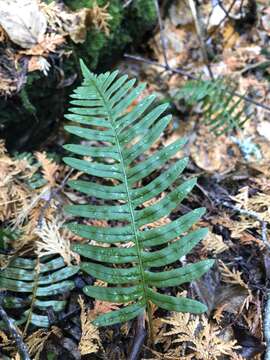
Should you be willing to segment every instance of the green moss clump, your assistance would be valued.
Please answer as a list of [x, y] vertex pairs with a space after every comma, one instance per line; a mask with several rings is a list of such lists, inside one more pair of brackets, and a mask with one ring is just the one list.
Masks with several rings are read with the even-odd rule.
[[87, 37], [84, 43], [75, 46], [76, 50], [77, 56], [83, 58], [86, 63], [93, 71], [99, 66], [105, 68], [110, 66], [124, 50], [126, 46], [132, 42], [135, 44], [142, 38], [143, 34], [151, 29], [156, 22], [156, 15], [154, 2], [151, 0], [135, 0], [129, 7], [124, 8], [121, 0], [65, 0], [65, 4], [73, 10], [77, 10], [84, 7], [92, 8], [96, 2], [97, 6], [104, 7], [109, 2], [108, 12], [111, 16], [111, 20], [109, 22], [110, 34], [108, 37], [102, 32], [93, 28], [90, 28], [87, 33]]
[[156, 22], [157, 18], [156, 10], [155, 5], [153, 0], [137, 0], [132, 2], [131, 9], [131, 18], [135, 20], [131, 22], [132, 26], [130, 29], [130, 33], [133, 38], [137, 36], [138, 36], [138, 29], [144, 29], [144, 32], [149, 30], [152, 29]]

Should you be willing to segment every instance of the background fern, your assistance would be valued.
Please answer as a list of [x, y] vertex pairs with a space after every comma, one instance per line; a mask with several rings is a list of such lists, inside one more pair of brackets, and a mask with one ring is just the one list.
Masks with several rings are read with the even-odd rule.
[[185, 85], [176, 93], [175, 97], [177, 100], [184, 99], [190, 105], [198, 105], [199, 103], [202, 105], [203, 117], [202, 123], [206, 125], [218, 136], [235, 129], [241, 129], [244, 124], [248, 119], [245, 113], [244, 102], [241, 98], [234, 96], [233, 93], [237, 88], [230, 83], [226, 83], [223, 79], [216, 79], [214, 80], [195, 80], [187, 81]]
[[[167, 104], [152, 107], [155, 96], [151, 95], [145, 98], [128, 113], [128, 108], [138, 97], [144, 89], [145, 83], [134, 87], [136, 79], [128, 80], [127, 74], [117, 78], [118, 72], [94, 75], [82, 64], [84, 83], [75, 90], [71, 104], [75, 105], [66, 117], [81, 126], [66, 126], [67, 131], [83, 140], [92, 141], [91, 145], [68, 144], [64, 148], [74, 153], [88, 158], [72, 157], [63, 158], [66, 164], [91, 176], [89, 181], [84, 180], [70, 181], [69, 185], [76, 190], [99, 199], [101, 205], [92, 204], [67, 206], [66, 211], [70, 214], [81, 218], [114, 221], [114, 227], [105, 227], [92, 226], [74, 222], [68, 225], [69, 229], [79, 236], [99, 242], [100, 246], [89, 244], [74, 245], [73, 249], [89, 260], [81, 263], [81, 269], [96, 278], [108, 283], [108, 287], [86, 286], [84, 292], [95, 299], [129, 304], [119, 310], [99, 316], [95, 321], [95, 325], [102, 326], [130, 320], [147, 310], [149, 319], [151, 313], [150, 306], [151, 302], [164, 309], [178, 311], [200, 313], [206, 310], [206, 306], [194, 300], [162, 294], [155, 289], [178, 285], [197, 279], [213, 265], [213, 260], [205, 260], [179, 268], [162, 271], [162, 267], [175, 262], [188, 253], [207, 233], [207, 229], [199, 229], [186, 234], [187, 230], [203, 215], [204, 209], [197, 209], [163, 226], [151, 229], [141, 229], [170, 214], [188, 194], [197, 182], [195, 178], [182, 183], [155, 204], [145, 207], [144, 202], [154, 199], [170, 187], [177, 180], [187, 164], [186, 158], [177, 161], [172, 166], [146, 185], [138, 186], [149, 175], [163, 166], [184, 144], [186, 140], [178, 140], [147, 157], [142, 162], [138, 161], [158, 138], [171, 120], [171, 115], [163, 115], [167, 108]], [[127, 247], [119, 246], [130, 242], [133, 246]], [[111, 244], [111, 247], [103, 247], [102, 243]], [[102, 184], [94, 179], [102, 178]], [[99, 142], [97, 146], [93, 145], [95, 141]]]
[[16, 321], [17, 325], [27, 322], [39, 327], [47, 327], [50, 325], [46, 310], [51, 309], [56, 312], [63, 310], [66, 304], [66, 300], [60, 300], [58, 296], [62, 296], [67, 292], [71, 290], [75, 287], [74, 281], [70, 279], [79, 270], [78, 266], [66, 266], [61, 257], [54, 258], [42, 257], [40, 260], [36, 259], [35, 260], [19, 257], [11, 261], [7, 268], [0, 270], [0, 288], [6, 290], [7, 294], [3, 299], [3, 306], [9, 311], [15, 310], [21, 315]]

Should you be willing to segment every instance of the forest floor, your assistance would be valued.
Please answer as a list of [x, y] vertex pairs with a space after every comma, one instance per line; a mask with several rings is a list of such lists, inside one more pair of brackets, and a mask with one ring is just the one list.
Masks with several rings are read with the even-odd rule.
[[[135, 53], [130, 50], [116, 66], [120, 71], [147, 83], [143, 96], [156, 92], [160, 101], [170, 101], [173, 120], [151, 152], [184, 136], [188, 138], [188, 142], [175, 158], [189, 156], [190, 160], [184, 174], [185, 180], [197, 176], [198, 182], [191, 195], [177, 209], [176, 215], [182, 215], [193, 209], [203, 206], [207, 211], [198, 225], [210, 228], [207, 236], [186, 259], [191, 262], [211, 258], [216, 260], [213, 268], [200, 279], [175, 290], [178, 294], [195, 298], [208, 305], [208, 313], [200, 315], [170, 313], [153, 307], [154, 325], [154, 346], [150, 345], [144, 333], [136, 321], [99, 330], [89, 327], [89, 321], [94, 315], [118, 308], [118, 304], [110, 304], [81, 297], [78, 304], [78, 293], [84, 284], [90, 280], [77, 273], [75, 281], [76, 287], [69, 298], [66, 310], [53, 320], [50, 330], [33, 330], [28, 324], [20, 329], [33, 359], [59, 359], [64, 355], [69, 359], [155, 359], [173, 360], [182, 359], [263, 359], [266, 351], [270, 357], [270, 136], [270, 54], [269, 50], [270, 30], [270, 8], [267, 0], [253, 1], [224, 1], [222, 7], [207, 0], [198, 7], [196, 15], [191, 12], [193, 1], [185, 3], [180, 0], [172, 3], [167, 12], [161, 6], [159, 13], [161, 22], [152, 38]], [[26, 158], [11, 157], [1, 144], [0, 161], [1, 206], [0, 213], [3, 223], [12, 223], [13, 229], [22, 226], [25, 236], [16, 243], [14, 236], [5, 230], [1, 236], [0, 240], [15, 243], [16, 254], [22, 256], [34, 237], [39, 236], [35, 250], [38, 255], [60, 254], [67, 263], [79, 261], [63, 241], [74, 242], [82, 240], [68, 232], [63, 233], [54, 219], [63, 220], [59, 210], [63, 203], [77, 201], [83, 203], [86, 199], [66, 187], [66, 179], [77, 179], [80, 175], [48, 156], [65, 142], [67, 136], [61, 127], [46, 143], [42, 150]], [[201, 79], [222, 78], [231, 79], [235, 85], [232, 96], [232, 102], [239, 98], [239, 93], [245, 96], [237, 106], [244, 108], [240, 119], [248, 118], [241, 129], [231, 129], [218, 136], [205, 121], [205, 112], [200, 103], [192, 106], [176, 97], [177, 91], [194, 77]], [[0, 331], [2, 358], [20, 359], [15, 347], [5, 331]], [[37, 171], [37, 161], [40, 185], [30, 189], [24, 185]], [[34, 230], [41, 221], [47, 222], [47, 228], [42, 231]], [[58, 239], [49, 241], [51, 234]], [[99, 221], [98, 226], [107, 226]], [[3, 258], [0, 266], [5, 266]], [[212, 113], [213, 118], [219, 115]], [[140, 343], [140, 335], [144, 341]]]

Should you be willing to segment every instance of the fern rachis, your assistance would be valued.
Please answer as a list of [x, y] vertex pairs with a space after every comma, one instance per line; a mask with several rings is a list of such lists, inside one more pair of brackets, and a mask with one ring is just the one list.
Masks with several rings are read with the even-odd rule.
[[[128, 112], [128, 108], [143, 90], [144, 85], [134, 86], [135, 80], [128, 80], [126, 76], [117, 77], [117, 72], [94, 75], [82, 64], [84, 83], [74, 92], [72, 104], [76, 106], [70, 109], [72, 113], [66, 116], [69, 120], [77, 122], [81, 126], [66, 126], [67, 131], [81, 138], [93, 142], [88, 145], [69, 144], [64, 147], [78, 156], [88, 156], [88, 160], [71, 157], [64, 158], [65, 162], [72, 167], [94, 177], [111, 181], [115, 185], [85, 180], [70, 181], [69, 185], [76, 190], [99, 199], [105, 205], [71, 205], [66, 207], [67, 213], [78, 217], [98, 220], [117, 221], [117, 227], [101, 227], [74, 222], [67, 225], [76, 234], [99, 243], [109, 243], [112, 247], [106, 247], [89, 244], [74, 245], [74, 250], [93, 261], [82, 262], [81, 269], [94, 277], [108, 283], [108, 287], [86, 286], [83, 291], [88, 295], [100, 300], [128, 304], [121, 309], [99, 316], [94, 323], [99, 326], [109, 325], [132, 319], [146, 310], [150, 319], [150, 302], [168, 310], [200, 313], [207, 309], [204, 305], [194, 300], [164, 295], [153, 289], [179, 285], [197, 278], [207, 271], [212, 264], [212, 260], [205, 260], [176, 269], [161, 272], [160, 267], [173, 263], [188, 253], [206, 234], [206, 229], [201, 229], [182, 235], [203, 215], [204, 209], [197, 209], [165, 225], [156, 228], [143, 230], [142, 228], [170, 214], [188, 194], [196, 183], [195, 179], [188, 180], [177, 186], [163, 198], [152, 205], [144, 207], [145, 202], [156, 197], [168, 189], [177, 180], [187, 164], [187, 159], [178, 160], [174, 165], [146, 185], [138, 187], [138, 183], [156, 170], [161, 168], [184, 144], [186, 140], [179, 140], [149, 156], [142, 162], [137, 161], [140, 155], [146, 152], [159, 137], [171, 120], [171, 116], [161, 116], [167, 108], [165, 104], [149, 109], [153, 104], [154, 96], [148, 96]], [[118, 245], [132, 241], [133, 246], [126, 248]], [[95, 140], [99, 142], [99, 146], [94, 145]], [[158, 244], [161, 249], [155, 249]], [[150, 270], [157, 268], [158, 272]]]

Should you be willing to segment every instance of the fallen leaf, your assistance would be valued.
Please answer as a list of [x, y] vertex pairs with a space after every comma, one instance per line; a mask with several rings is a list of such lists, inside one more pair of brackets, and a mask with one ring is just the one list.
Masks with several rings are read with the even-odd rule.
[[42, 41], [44, 35], [47, 27], [47, 22], [45, 17], [43, 13], [39, 10], [38, 3], [34, 0], [0, 0], [0, 24], [6, 32], [11, 41], [20, 46], [24, 48], [30, 48]]
[[194, 142], [191, 146], [190, 151], [191, 157], [198, 167], [209, 172], [214, 172], [227, 173], [233, 170], [235, 166], [240, 155], [239, 151], [229, 138], [224, 135], [220, 136], [217, 142], [215, 135], [209, 131], [208, 127], [204, 126], [200, 126], [200, 128], [196, 138]]
[[231, 23], [228, 22], [225, 26], [223, 32], [224, 46], [225, 50], [227, 48], [232, 49], [236, 44], [239, 38], [239, 35], [235, 30]]
[[265, 137], [269, 142], [270, 140], [270, 122], [266, 121], [262, 121], [264, 122], [259, 123], [257, 127], [257, 130], [260, 135]]

